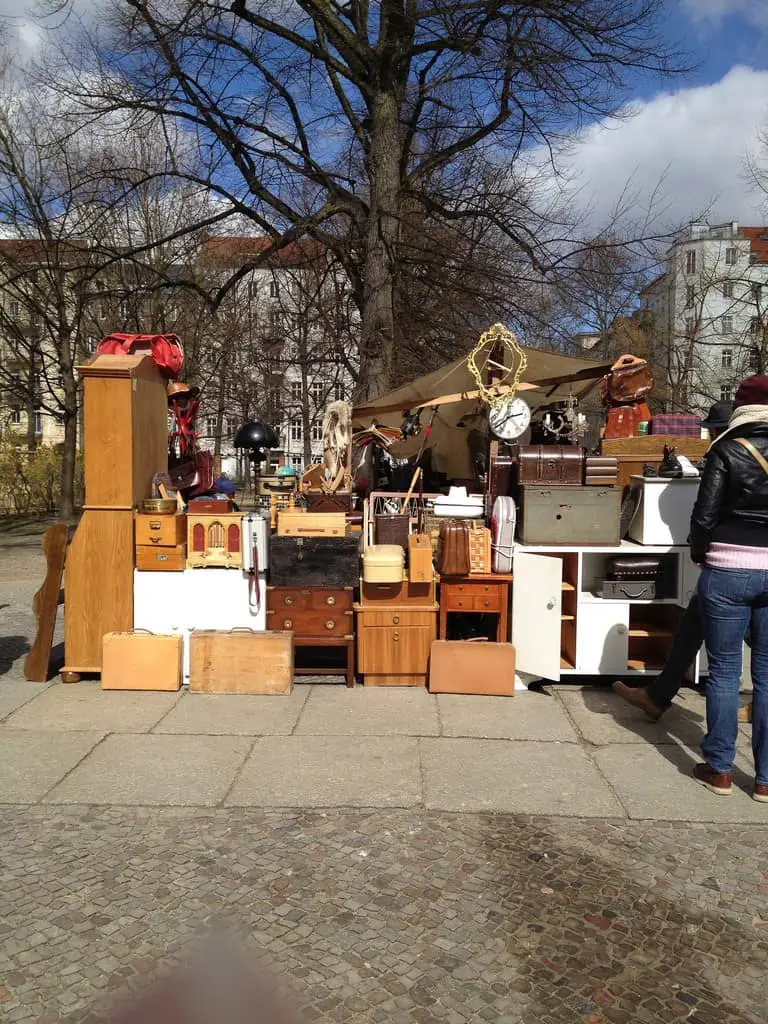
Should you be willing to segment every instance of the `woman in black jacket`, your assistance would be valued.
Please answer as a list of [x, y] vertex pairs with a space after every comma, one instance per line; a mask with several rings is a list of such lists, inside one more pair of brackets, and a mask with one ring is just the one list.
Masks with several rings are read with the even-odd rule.
[[704, 634], [709, 664], [707, 692], [707, 733], [700, 745], [706, 761], [694, 767], [695, 779], [719, 796], [732, 793], [732, 768], [736, 750], [739, 681], [741, 677], [743, 636], [749, 624], [752, 632], [753, 724], [753, 749], [756, 775], [753, 796], [757, 801], [768, 802], [768, 376], [758, 374], [743, 381], [737, 392], [728, 429], [711, 445], [691, 520], [690, 548], [693, 561], [703, 566], [698, 587], [704, 623]]

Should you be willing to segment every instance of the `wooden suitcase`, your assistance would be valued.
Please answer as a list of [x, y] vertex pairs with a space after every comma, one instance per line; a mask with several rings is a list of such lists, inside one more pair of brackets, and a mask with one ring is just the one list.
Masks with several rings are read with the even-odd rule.
[[320, 538], [290, 537], [271, 536], [270, 541], [270, 582], [276, 586], [316, 586], [335, 587], [356, 586], [360, 574], [359, 537]]
[[175, 547], [186, 544], [187, 528], [187, 518], [185, 514], [181, 514], [156, 516], [144, 514], [137, 514], [135, 521], [135, 541], [137, 546]]
[[294, 646], [292, 632], [257, 632], [244, 629], [227, 631], [192, 631], [190, 638], [190, 667], [189, 690], [197, 692], [214, 693], [278, 695], [292, 693], [294, 669]]
[[483, 641], [462, 641], [434, 640], [431, 646], [429, 674], [429, 691], [435, 693], [476, 694], [480, 695], [513, 696], [515, 676], [515, 649], [512, 644]]
[[535, 446], [520, 446], [518, 458], [518, 484], [553, 484], [563, 486], [581, 486], [583, 482], [584, 458], [584, 449], [576, 446], [556, 446], [539, 445]]
[[328, 537], [344, 537], [346, 533], [346, 516], [344, 512], [307, 512], [300, 510], [278, 512], [277, 520], [277, 536]]
[[160, 547], [140, 545], [136, 547], [136, 569], [144, 571], [182, 571], [186, 568], [187, 558], [187, 551], [185, 543], [171, 547]]
[[431, 539], [427, 534], [414, 534], [408, 537], [408, 551], [409, 567], [408, 572], [409, 580], [413, 583], [429, 583], [433, 578], [433, 555]]
[[103, 636], [101, 686], [104, 690], [137, 690], [174, 691], [180, 689], [182, 678], [182, 635], [159, 635], [140, 631], [107, 633]]

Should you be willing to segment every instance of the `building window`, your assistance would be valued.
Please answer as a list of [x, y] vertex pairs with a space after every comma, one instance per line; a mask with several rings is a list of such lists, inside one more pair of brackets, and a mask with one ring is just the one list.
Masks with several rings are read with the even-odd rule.
[[316, 407], [320, 407], [325, 401], [327, 393], [327, 386], [324, 382], [318, 381], [314, 381], [311, 386], [311, 393], [313, 401]]
[[317, 442], [321, 441], [323, 436], [322, 431], [322, 425], [321, 421], [314, 421], [312, 425], [311, 433], [311, 437], [312, 441]]
[[738, 249], [731, 247], [725, 249], [725, 264], [731, 266], [736, 265], [738, 256]]
[[334, 386], [334, 401], [345, 401], [345, 390], [344, 385], [340, 383], [336, 383]]
[[291, 455], [291, 466], [295, 469], [299, 470], [303, 469], [304, 464], [304, 460], [302, 455]]
[[21, 423], [21, 410], [17, 408], [13, 408], [10, 413], [10, 424], [14, 426], [19, 426]]
[[685, 308], [689, 309], [693, 308], [694, 304], [695, 294], [695, 285], [686, 285], [686, 299]]
[[733, 333], [733, 318], [730, 316], [722, 316], [721, 319], [721, 333], [725, 335]]
[[732, 384], [722, 384], [720, 390], [720, 401], [729, 402], [733, 400], [734, 389]]
[[298, 419], [291, 421], [290, 430], [290, 437], [292, 441], [302, 441], [303, 436], [302, 421]]
[[9, 302], [8, 309], [9, 315], [14, 318], [18, 317], [20, 313], [20, 303], [14, 299]]
[[734, 287], [733, 282], [724, 282], [722, 288], [722, 292], [723, 298], [729, 299], [733, 298], [734, 291]]
[[206, 436], [210, 437], [214, 436], [215, 432], [215, 416], [207, 415], [204, 420], [204, 427]]
[[733, 357], [733, 353], [731, 349], [721, 349], [721, 367], [724, 369], [728, 369], [732, 368]]
[[301, 403], [303, 399], [303, 390], [301, 381], [291, 381], [290, 386], [290, 395], [291, 401]]
[[95, 337], [92, 335], [87, 335], [85, 343], [86, 352], [90, 354], [94, 352], [95, 348]]
[[269, 294], [271, 298], [279, 298], [279, 288], [277, 283], [275, 280], [271, 280], [269, 288]]
[[759, 371], [761, 359], [761, 353], [760, 349], [756, 347], [752, 347], [749, 352], [748, 368], [750, 372], [755, 373]]
[[756, 337], [760, 336], [762, 327], [761, 322], [761, 318], [757, 316], [751, 318], [750, 323], [750, 334], [752, 337]]
[[36, 436], [42, 435], [43, 431], [43, 416], [42, 411], [36, 410], [34, 414], [34, 432]]
[[100, 304], [97, 309], [97, 318], [100, 320], [105, 320], [107, 315], [106, 311], [106, 307], [104, 304]]
[[685, 270], [686, 274], [696, 274], [696, 250], [687, 250], [685, 254]]
[[129, 315], [129, 305], [127, 300], [124, 299], [119, 302], [119, 315], [122, 320], [126, 320]]
[[178, 319], [178, 309], [174, 304], [168, 308], [166, 315], [166, 319], [169, 324], [175, 324]]

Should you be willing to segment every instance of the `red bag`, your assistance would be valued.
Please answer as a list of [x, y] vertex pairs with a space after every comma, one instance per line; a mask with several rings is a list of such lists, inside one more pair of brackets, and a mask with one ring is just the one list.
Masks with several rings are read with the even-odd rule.
[[185, 500], [196, 497], [213, 493], [215, 485], [215, 465], [213, 455], [207, 451], [198, 451], [194, 455], [177, 461], [171, 460], [169, 471], [172, 486], [180, 491]]
[[183, 366], [184, 357], [180, 340], [175, 334], [157, 335], [140, 335], [115, 333], [106, 337], [99, 342], [96, 352], [100, 354], [135, 354], [143, 350], [148, 351], [163, 375], [169, 379], [177, 379]]

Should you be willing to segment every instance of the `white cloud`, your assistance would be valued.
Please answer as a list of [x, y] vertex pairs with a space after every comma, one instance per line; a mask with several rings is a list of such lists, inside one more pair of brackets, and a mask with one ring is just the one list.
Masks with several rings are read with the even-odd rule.
[[706, 23], [711, 27], [716, 27], [726, 18], [730, 16], [739, 16], [749, 23], [762, 28], [768, 28], [768, 5], [762, 0], [683, 0], [682, 7], [695, 23]]
[[622, 121], [604, 121], [589, 127], [558, 161], [580, 190], [575, 201], [589, 213], [590, 223], [598, 226], [606, 222], [628, 184], [640, 217], [663, 180], [656, 214], [666, 223], [679, 223], [704, 212], [713, 220], [736, 220], [744, 224], [768, 220], [768, 213], [744, 180], [744, 161], [747, 151], [756, 147], [758, 130], [768, 125], [768, 72], [736, 66], [719, 83], [661, 93], [649, 101], [633, 103], [634, 116]]

